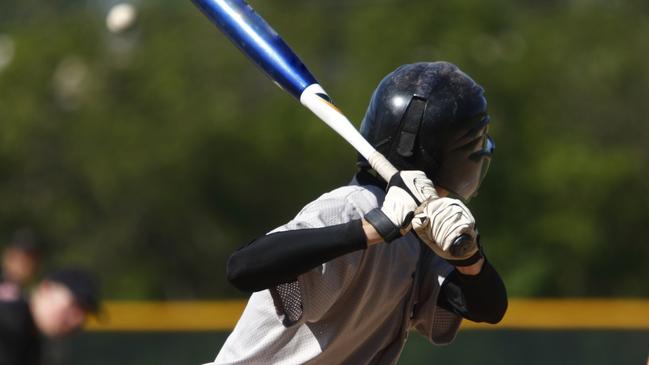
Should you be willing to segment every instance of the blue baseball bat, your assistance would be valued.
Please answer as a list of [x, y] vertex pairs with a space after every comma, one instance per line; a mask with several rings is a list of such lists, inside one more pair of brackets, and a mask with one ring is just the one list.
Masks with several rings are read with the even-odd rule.
[[[277, 84], [298, 100], [352, 145], [370, 164], [386, 182], [398, 171], [387, 159], [368, 143], [338, 108], [332, 104], [327, 94], [300, 59], [283, 40], [251, 6], [242, 0], [192, 0], [197, 7], [245, 54], [257, 65]], [[453, 244], [453, 249], [461, 249], [472, 240], [467, 234], [458, 236]]]
[[398, 171], [387, 159], [368, 143], [338, 108], [332, 104], [327, 94], [300, 59], [284, 41], [252, 7], [242, 0], [192, 0], [195, 5], [245, 54], [271, 78], [279, 86], [297, 99], [346, 140], [364, 157], [386, 182]]

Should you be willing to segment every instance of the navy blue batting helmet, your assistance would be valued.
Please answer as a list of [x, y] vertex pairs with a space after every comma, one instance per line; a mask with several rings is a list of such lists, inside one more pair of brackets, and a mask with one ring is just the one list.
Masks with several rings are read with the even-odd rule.
[[[445, 62], [423, 62], [401, 66], [384, 78], [375, 90], [360, 128], [362, 134], [377, 150], [383, 154], [400, 170], [423, 170], [436, 185], [444, 188], [456, 196], [467, 200], [474, 196], [487, 171], [494, 148], [494, 143], [487, 133], [489, 118], [483, 88], [453, 64]], [[368, 168], [367, 162], [361, 157], [358, 162], [361, 167]]]

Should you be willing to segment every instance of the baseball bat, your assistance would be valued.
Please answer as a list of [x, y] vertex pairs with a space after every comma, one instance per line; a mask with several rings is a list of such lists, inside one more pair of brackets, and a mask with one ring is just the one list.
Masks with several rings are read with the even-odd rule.
[[[365, 158], [376, 172], [387, 182], [399, 171], [362, 136], [343, 113], [334, 105], [325, 91], [299, 58], [274, 29], [243, 0], [191, 0], [207, 17], [214, 24], [245, 54], [271, 78], [276, 84], [294, 97], [341, 136]], [[468, 235], [462, 234], [454, 240], [453, 246], [459, 249], [472, 241]]]
[[295, 98], [341, 136], [362, 155], [386, 182], [399, 171], [362, 136], [342, 112], [332, 104], [331, 100], [325, 91], [299, 58], [284, 41], [275, 30], [243, 0], [192, 0], [195, 5], [245, 54], [258, 66], [279, 86]]

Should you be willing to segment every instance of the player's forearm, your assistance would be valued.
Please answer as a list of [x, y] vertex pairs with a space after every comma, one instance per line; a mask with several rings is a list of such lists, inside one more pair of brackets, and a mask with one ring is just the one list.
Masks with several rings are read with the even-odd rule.
[[468, 275], [455, 271], [450, 274], [444, 283], [441, 289], [438, 301], [438, 305], [454, 312], [470, 320], [477, 322], [498, 323], [503, 317], [507, 308], [507, 293], [503, 282], [499, 275], [489, 262], [485, 260], [479, 273], [475, 275]]
[[237, 288], [244, 291], [258, 291], [296, 280], [298, 276], [322, 264], [342, 255], [367, 247], [367, 239], [361, 220], [355, 220], [348, 223], [328, 227], [278, 232], [263, 236], [234, 252], [228, 260], [227, 268], [228, 280]]
[[363, 219], [362, 220], [362, 226], [364, 233], [366, 237], [367, 244], [368, 246], [382, 242], [383, 240], [382, 238], [377, 231], [367, 220]]

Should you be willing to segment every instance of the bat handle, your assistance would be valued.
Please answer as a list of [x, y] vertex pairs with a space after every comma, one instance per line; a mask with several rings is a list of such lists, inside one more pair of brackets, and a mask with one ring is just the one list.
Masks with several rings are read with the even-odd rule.
[[309, 86], [303, 91], [300, 97], [300, 102], [317, 116], [341, 136], [363, 156], [380, 176], [388, 183], [392, 176], [399, 172], [397, 169], [363, 137], [347, 118], [337, 107], [330, 102], [326, 93], [318, 83]]
[[367, 159], [369, 163], [372, 167], [386, 182], [390, 181], [391, 177], [398, 173], [398, 171], [386, 157], [378, 151], [374, 150]]

